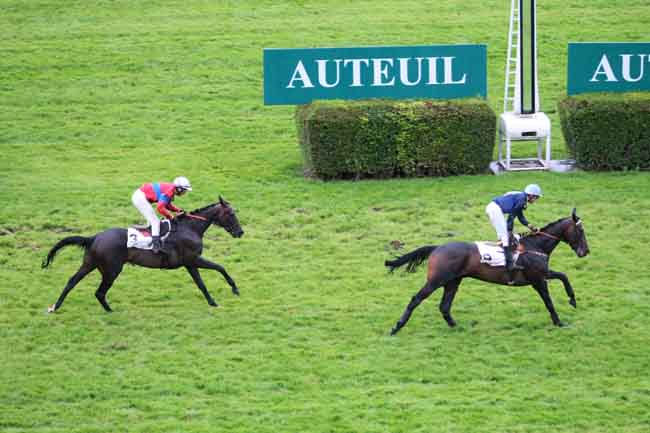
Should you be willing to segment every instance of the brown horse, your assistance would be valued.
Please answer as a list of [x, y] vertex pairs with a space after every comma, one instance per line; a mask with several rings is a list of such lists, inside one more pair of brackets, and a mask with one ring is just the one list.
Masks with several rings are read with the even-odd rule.
[[480, 262], [480, 256], [476, 243], [454, 242], [438, 246], [425, 246], [393, 260], [384, 262], [391, 272], [402, 265], [407, 265], [407, 272], [413, 272], [416, 267], [428, 259], [427, 281], [420, 291], [412, 298], [398, 322], [391, 330], [391, 335], [396, 334], [408, 321], [415, 308], [439, 287], [444, 285], [444, 292], [439, 307], [443, 317], [451, 328], [456, 324], [451, 315], [451, 306], [463, 278], [468, 277], [503, 285], [513, 284], [517, 286], [532, 285], [541, 297], [551, 317], [553, 324], [557, 326], [564, 326], [557, 315], [550, 296], [547, 284], [547, 279], [558, 279], [562, 281], [571, 305], [575, 308], [576, 302], [573, 289], [566, 275], [549, 269], [549, 257], [560, 241], [567, 242], [579, 257], [583, 257], [590, 253], [581, 219], [577, 216], [574, 208], [570, 217], [561, 219], [546, 226], [537, 232], [526, 235], [520, 239], [518, 264], [523, 266], [523, 270], [514, 271], [513, 278], [510, 282], [505, 267], [493, 267]]
[[234, 237], [241, 237], [243, 233], [234, 210], [226, 201], [219, 197], [219, 202], [204, 207], [188, 214], [181, 214], [172, 220], [171, 232], [165, 243], [166, 254], [156, 254], [149, 250], [127, 248], [127, 230], [119, 228], [108, 229], [91, 237], [73, 236], [61, 240], [51, 249], [42, 265], [44, 269], [50, 264], [59, 250], [69, 245], [76, 245], [85, 249], [83, 261], [79, 269], [69, 280], [55, 304], [48, 308], [48, 312], [53, 312], [59, 309], [69, 292], [89, 273], [97, 268], [102, 275], [102, 280], [94, 295], [107, 312], [113, 311], [106, 300], [106, 294], [122, 270], [125, 263], [151, 268], [170, 269], [185, 267], [209, 304], [214, 307], [218, 306], [209, 293], [199, 273], [199, 268], [216, 270], [226, 279], [235, 295], [240, 295], [236, 284], [221, 265], [208, 261], [201, 256], [203, 245], [202, 239], [206, 230], [213, 224], [220, 226]]

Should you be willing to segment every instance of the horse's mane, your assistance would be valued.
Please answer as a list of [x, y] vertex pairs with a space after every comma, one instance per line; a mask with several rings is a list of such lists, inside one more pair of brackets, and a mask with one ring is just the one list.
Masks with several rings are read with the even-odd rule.
[[210, 204], [194, 210], [190, 212], [192, 214], [201, 212], [216, 205], [217, 204], [216, 202], [211, 204]]
[[210, 204], [183, 214], [178, 215], [174, 220], [180, 219], [178, 220], [190, 218], [187, 214], [196, 214], [214, 206], [218, 204], [216, 203], [217, 202]]
[[[200, 208], [198, 208], [189, 212], [180, 215], [176, 218], [181, 219], [190, 218], [188, 214], [197, 214], [209, 209], [210, 208], [217, 206], [221, 204], [221, 202], [214, 202], [216, 203], [209, 204]], [[225, 206], [229, 208], [229, 203], [225, 201], [224, 202]]]
[[547, 231], [545, 230], [553, 226], [566, 220], [568, 218], [564, 217], [557, 220], [548, 224], [540, 229], [542, 231]]

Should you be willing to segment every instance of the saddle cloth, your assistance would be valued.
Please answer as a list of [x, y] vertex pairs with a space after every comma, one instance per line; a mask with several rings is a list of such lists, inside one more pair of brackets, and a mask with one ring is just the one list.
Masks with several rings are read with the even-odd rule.
[[[139, 249], [150, 250], [153, 248], [151, 232], [151, 226], [132, 226], [127, 229], [127, 248], [135, 248]], [[165, 240], [171, 232], [171, 222], [165, 219], [161, 221], [160, 228], [161, 240]]]
[[[505, 266], [505, 255], [500, 243], [490, 242], [475, 242], [479, 251], [480, 257], [480, 262], [487, 264], [494, 267], [501, 267]], [[519, 255], [518, 250], [513, 253], [513, 262], [516, 262]]]

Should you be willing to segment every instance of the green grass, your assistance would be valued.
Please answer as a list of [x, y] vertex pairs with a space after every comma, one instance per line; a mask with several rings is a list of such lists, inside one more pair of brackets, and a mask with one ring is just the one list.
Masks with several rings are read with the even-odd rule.
[[[267, 47], [315, 47], [476, 42], [488, 44], [489, 102], [500, 113], [509, 1], [310, 2], [146, 1], [23, 2], [0, 0], [0, 190], [5, 201], [0, 209], [0, 422], [1, 432], [429, 432], [647, 432], [650, 428], [648, 245], [650, 238], [650, 178], [647, 173], [533, 173], [429, 179], [323, 183], [303, 178], [291, 107], [262, 106], [262, 48]], [[423, 304], [396, 338], [387, 334], [424, 278], [424, 270], [412, 275], [387, 275], [381, 263], [394, 253], [390, 241], [401, 240], [405, 251], [427, 244], [495, 237], [483, 210], [491, 197], [534, 181], [541, 184], [546, 195], [526, 213], [537, 226], [567, 215], [575, 205], [584, 220], [592, 255], [580, 260], [563, 244], [552, 257], [552, 268], [568, 273], [576, 291], [578, 310], [570, 308], [560, 283], [550, 283], [555, 304], [568, 329], [554, 329], [542, 303], [532, 288], [507, 288], [470, 281], [464, 282], [453, 306], [458, 329], [449, 330], [438, 312], [439, 291]], [[237, 282], [243, 295], [236, 299], [218, 273], [201, 273], [221, 308], [210, 309], [187, 273], [127, 267], [107, 296], [116, 313], [105, 314], [93, 296], [100, 275], [91, 273], [69, 296], [59, 314], [45, 314], [81, 261], [79, 249], [64, 249], [48, 271], [40, 270], [41, 259], [58, 239], [139, 221], [129, 196], [141, 182], [170, 179], [180, 174], [189, 177], [195, 189], [176, 203], [187, 210], [209, 204], [221, 194], [237, 207], [246, 236], [235, 240], [216, 227], [207, 232], [205, 257], [223, 264]], [[647, 41], [650, 12], [645, 1], [547, 1], [539, 2], [539, 46], [542, 107], [553, 118], [553, 157], [566, 155], [554, 107], [565, 94], [566, 44], [570, 41]]]

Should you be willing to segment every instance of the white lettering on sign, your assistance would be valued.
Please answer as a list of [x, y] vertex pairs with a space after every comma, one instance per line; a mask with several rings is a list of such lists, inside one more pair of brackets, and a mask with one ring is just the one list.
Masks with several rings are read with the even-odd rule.
[[328, 60], [317, 60], [316, 62], [318, 65], [318, 80], [320, 85], [325, 88], [330, 88], [335, 87], [339, 84], [340, 78], [340, 70], [339, 65], [343, 61], [339, 59], [335, 59], [334, 61], [336, 65], [336, 79], [333, 84], [329, 84], [326, 77], [327, 73], [327, 64]]
[[414, 82], [409, 80], [409, 61], [412, 58], [397, 58], [400, 66], [400, 82], [406, 86], [414, 86], [420, 83], [422, 74], [421, 65], [423, 59], [424, 58], [420, 57], [415, 58], [417, 65], [417, 78]]
[[[644, 69], [646, 61], [650, 62], [650, 55], [644, 54], [639, 54], [635, 55], [631, 54], [621, 54], [621, 76], [624, 82], [637, 82], [643, 79], [644, 75]], [[603, 80], [609, 82], [618, 82], [619, 80], [616, 75], [606, 54], [603, 54], [599, 63], [589, 82], [599, 82], [602, 75]], [[632, 77], [631, 71], [632, 59], [634, 57], [638, 57], [639, 72], [637, 77]]]
[[365, 64], [365, 66], [369, 66], [369, 59], [346, 59], [344, 62], [344, 67], [348, 65], [348, 63], [352, 63], [352, 84], [350, 84], [350, 87], [362, 87], [363, 85], [361, 81], [361, 63]]
[[437, 69], [436, 65], [437, 63], [438, 57], [429, 57], [427, 58], [428, 62], [428, 78], [427, 85], [434, 85], [439, 84], [437, 81]]
[[[294, 69], [286, 88], [314, 88], [314, 80], [323, 88], [332, 88], [341, 85], [352, 87], [363, 87], [367, 85], [372, 87], [395, 86], [397, 78], [403, 86], [415, 86], [419, 84], [426, 78], [425, 85], [462, 85], [467, 83], [467, 72], [455, 78], [454, 69], [454, 62], [457, 57], [407, 57], [403, 58], [327, 59], [316, 59], [316, 81], [310, 77], [303, 63], [300, 59]], [[442, 61], [442, 83], [438, 79], [438, 65]], [[600, 73], [601, 65], [594, 76]], [[394, 64], [397, 59], [397, 68]], [[611, 70], [607, 62], [607, 67]]]
[[377, 59], [371, 59], [373, 64], [373, 81], [372, 86], [393, 86], [395, 82], [394, 76], [390, 81], [383, 81], [383, 78], [388, 78], [389, 74], [389, 65], [392, 69], [393, 63], [393, 59], [387, 58], [381, 58]]
[[465, 84], [466, 80], [466, 74], [463, 74], [463, 77], [457, 81], [453, 81], [453, 66], [452, 62], [455, 57], [443, 57], [444, 63], [444, 74], [445, 80], [443, 84]]
[[623, 79], [628, 82], [636, 82], [640, 81], [643, 77], [644, 73], [644, 59], [646, 56], [646, 54], [639, 54], [638, 56], [639, 58], [640, 70], [639, 74], [637, 78], [632, 78], [630, 72], [630, 67], [631, 59], [632, 55], [629, 54], [625, 55], [621, 55], [622, 59], [622, 71]]
[[299, 61], [295, 69], [291, 79], [286, 88], [293, 88], [295, 87], [293, 83], [297, 80], [302, 81], [303, 85], [302, 88], [310, 88], [314, 87], [307, 73], [302, 61]]

